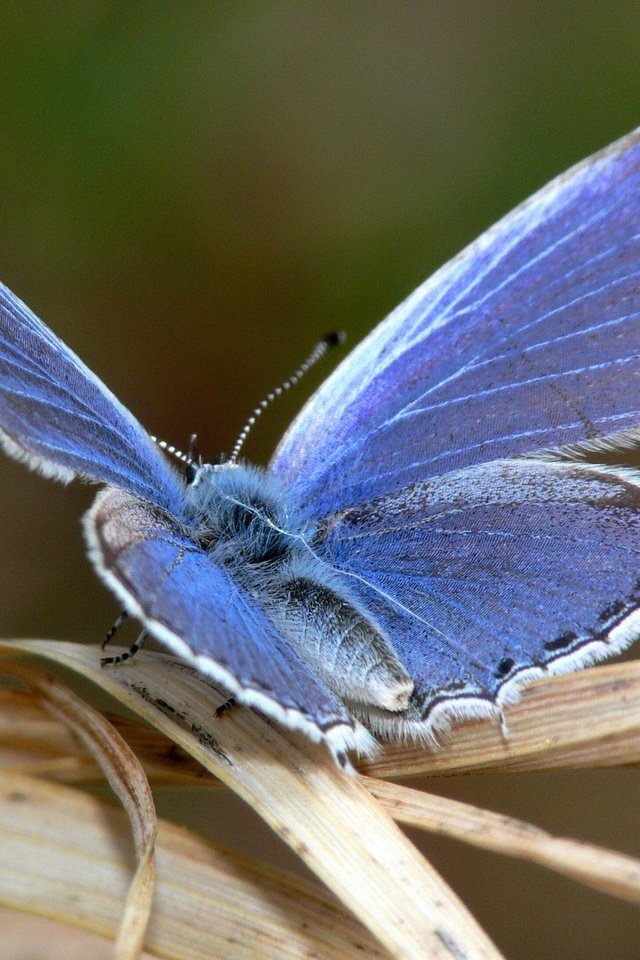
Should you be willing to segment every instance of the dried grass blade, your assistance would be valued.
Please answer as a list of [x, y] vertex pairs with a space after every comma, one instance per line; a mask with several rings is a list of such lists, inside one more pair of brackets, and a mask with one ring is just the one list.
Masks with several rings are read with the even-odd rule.
[[[520, 703], [506, 709], [509, 737], [505, 739], [497, 723], [489, 721], [470, 722], [456, 728], [451, 735], [443, 738], [442, 749], [434, 751], [419, 745], [386, 745], [383, 754], [374, 760], [357, 764], [363, 772], [382, 777], [455, 774], [474, 771], [501, 772], [569, 767], [585, 768], [640, 764], [640, 662], [624, 662], [590, 669], [582, 672], [538, 681], [526, 690]], [[127, 738], [144, 757], [145, 768], [155, 783], [203, 783], [202, 769], [134, 724], [126, 731]], [[73, 764], [66, 771], [63, 760], [68, 753], [68, 742], [60, 732], [45, 728], [35, 715], [24, 719], [23, 706], [17, 702], [13, 706], [20, 714], [18, 727], [10, 702], [6, 719], [4, 709], [0, 717], [0, 742], [32, 745], [35, 754], [60, 755], [59, 777], [75, 777]], [[90, 776], [92, 766], [76, 762], [76, 779]], [[25, 696], [4, 690], [3, 696]], [[125, 721], [117, 719], [118, 727]]]
[[526, 822], [478, 808], [462, 802], [429, 794], [406, 787], [366, 777], [365, 785], [396, 821], [460, 840], [480, 848], [531, 861], [566, 875], [595, 889], [635, 903], [640, 903], [640, 861], [629, 856], [617, 853], [588, 843], [554, 836]]
[[[211, 844], [183, 829], [160, 821], [157, 842], [157, 891], [146, 944], [148, 950], [169, 960], [209, 960], [218, 956], [230, 960], [328, 960], [389, 960], [389, 956], [375, 941], [330, 895], [316, 884], [261, 865]], [[20, 775], [4, 774], [0, 779], [0, 902], [15, 909], [52, 918], [114, 938], [131, 865], [123, 854], [130, 838], [126, 816], [114, 806], [72, 788]]]
[[[35, 755], [65, 757], [78, 752], [77, 740], [65, 725], [54, 720], [31, 691], [14, 688], [0, 689], [0, 744], [26, 749]], [[2, 659], [0, 659], [0, 676], [2, 672]]]
[[[65, 724], [59, 721], [43, 708], [32, 692], [13, 689], [0, 689], [0, 769], [26, 773], [59, 781], [87, 783], [105, 779], [103, 771]], [[176, 785], [185, 786], [216, 786], [209, 773], [162, 734], [145, 724], [114, 714], [105, 713], [106, 718], [124, 738], [142, 764], [149, 781], [158, 786]]]
[[91, 771], [94, 777], [98, 775], [103, 779], [103, 775], [95, 763], [79, 745], [77, 740], [67, 727], [44, 710], [39, 701], [31, 692], [14, 689], [0, 689], [0, 770], [10, 770], [63, 779], [69, 777], [81, 778], [83, 772]]
[[426, 956], [441, 960], [463, 957], [473, 960], [497, 960], [499, 953], [456, 896], [430, 866], [356, 778], [340, 774], [326, 750], [269, 723], [249, 710], [232, 711], [219, 720], [213, 714], [225, 696], [191, 669], [165, 655], [142, 652], [124, 670], [100, 671], [97, 650], [74, 644], [39, 641], [16, 641], [10, 646], [46, 656], [89, 677], [174, 740], [249, 803], [374, 934], [392, 955], [403, 960], [423, 960]]
[[138, 864], [128, 892], [116, 945], [116, 960], [137, 960], [141, 953], [152, 905], [155, 873], [154, 845], [157, 829], [157, 818], [151, 789], [139, 761], [129, 746], [106, 718], [60, 683], [43, 672], [32, 667], [3, 660], [0, 664], [3, 673], [20, 678], [34, 693], [49, 712], [69, 727], [83, 743], [101, 767], [110, 785], [125, 808], [131, 825]]

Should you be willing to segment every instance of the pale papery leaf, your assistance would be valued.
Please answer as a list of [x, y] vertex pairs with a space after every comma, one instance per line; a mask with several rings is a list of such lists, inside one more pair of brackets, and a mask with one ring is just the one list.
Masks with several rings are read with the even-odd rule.
[[[57, 781], [86, 783], [104, 780], [104, 773], [90, 754], [78, 749], [78, 741], [64, 724], [56, 720], [45, 711], [30, 692], [7, 688], [0, 690], [0, 768], [49, 778]], [[142, 763], [148, 778], [157, 786], [211, 786], [212, 780], [208, 772], [166, 737], [147, 725], [114, 713], [106, 713], [108, 720], [121, 734]]]
[[[197, 837], [186, 830], [160, 820], [156, 845], [157, 873], [155, 905], [145, 943], [152, 955], [171, 960], [212, 960], [215, 956], [229, 960], [344, 960], [389, 960], [390, 956], [374, 939], [329, 893], [316, 884], [264, 866]], [[126, 853], [131, 844], [126, 816], [112, 805], [75, 789], [17, 774], [4, 773], [0, 779], [0, 901], [14, 908], [49, 917], [113, 938], [119, 924], [132, 868]]]
[[22, 664], [8, 663], [4, 660], [0, 665], [3, 674], [18, 678], [29, 687], [43, 706], [73, 732], [79, 738], [101, 768], [107, 780], [125, 808], [131, 826], [138, 863], [127, 896], [116, 943], [116, 960], [137, 960], [140, 956], [152, 906], [155, 872], [154, 846], [157, 829], [157, 818], [151, 789], [139, 760], [124, 739], [102, 714], [90, 706], [65, 686], [42, 671]]
[[[483, 848], [530, 860], [560, 872], [597, 889], [634, 902], [638, 901], [640, 864], [632, 858], [581, 842], [554, 837], [529, 824], [473, 807], [469, 805], [369, 779], [366, 784], [398, 821], [450, 836]], [[203, 784], [215, 785], [216, 781], [193, 776], [193, 762], [185, 755], [180, 756], [162, 734], [121, 717], [114, 717], [114, 722], [122, 727], [156, 783], [180, 782], [184, 785]], [[611, 667], [594, 673], [601, 696], [611, 682]], [[34, 728], [34, 735], [43, 733], [41, 716], [30, 706], [29, 719]], [[19, 706], [15, 691], [4, 691], [9, 717]], [[628, 706], [629, 682], [634, 679], [627, 677], [622, 686], [616, 681], [616, 687]], [[0, 711], [0, 731], [12, 726], [4, 711]], [[629, 668], [617, 664], [613, 671], [616, 675]], [[600, 672], [606, 672], [606, 686], [601, 683]], [[163, 762], [170, 768], [168, 773], [162, 773]], [[47, 772], [60, 776], [61, 770], [55, 769]], [[79, 762], [78, 775], [82, 774], [82, 766]]]
[[[113, 960], [113, 942], [84, 928], [72, 926], [50, 918], [3, 907], [0, 911], [0, 947], [3, 960]], [[148, 952], [144, 952], [140, 960], [158, 960], [157, 956], [153, 957]]]
[[358, 765], [361, 771], [373, 776], [388, 778], [421, 774], [435, 776], [468, 772], [505, 772], [547, 770], [553, 768], [588, 768], [640, 764], [640, 661], [628, 661], [537, 680], [523, 691], [521, 700], [505, 709], [506, 734], [497, 721], [488, 720], [468, 722], [457, 727], [452, 734], [443, 735], [441, 749], [429, 750], [416, 744], [394, 745], [376, 758]]
[[[484, 849], [531, 861], [563, 874], [598, 890], [635, 903], [640, 902], [640, 862], [631, 857], [580, 841], [556, 837], [528, 823], [467, 804], [367, 777], [365, 783], [370, 792], [380, 801], [396, 821], [459, 840]], [[220, 783], [210, 777], [206, 780], [194, 777], [191, 769], [193, 761], [185, 755], [180, 759], [171, 748], [171, 743], [161, 734], [126, 718], [114, 716], [112, 722], [119, 727], [145, 767], [154, 783], [163, 784], [170, 782], [187, 787], [197, 784], [215, 788]], [[169, 767], [169, 774], [162, 773], [162, 756]], [[3, 725], [3, 703], [0, 697], [0, 730]], [[184, 777], [180, 779], [180, 766], [184, 766]]]
[[249, 710], [236, 710], [218, 719], [213, 714], [226, 696], [195, 671], [171, 657], [144, 651], [123, 669], [100, 670], [98, 650], [76, 644], [47, 641], [11, 641], [10, 648], [45, 656], [91, 679], [176, 742], [252, 806], [373, 933], [394, 957], [411, 960], [427, 956], [442, 960], [463, 957], [487, 960], [501, 956], [462, 904], [355, 776], [344, 775], [336, 766], [326, 749], [267, 721]]
[[[358, 769], [367, 774], [383, 777], [426, 775], [438, 776], [474, 772], [495, 773], [544, 770], [555, 768], [590, 768], [640, 764], [640, 662], [630, 661], [536, 681], [523, 691], [522, 699], [505, 710], [508, 737], [497, 722], [490, 720], [469, 721], [443, 737], [440, 748], [434, 749], [414, 744], [386, 744], [379, 758], [357, 761]], [[23, 717], [19, 693], [11, 692], [15, 709], [21, 718], [13, 723], [11, 711], [0, 717], [0, 739], [23, 745], [28, 741], [32, 747], [36, 764], [41, 740], [47, 754], [60, 764], [60, 777], [64, 777], [69, 744], [63, 731], [42, 728], [42, 717]], [[191, 762], [188, 771], [170, 746], [151, 731], [130, 727], [128, 739], [134, 736], [136, 750], [143, 752], [147, 766], [157, 764], [156, 776], [166, 783], [184, 783], [189, 773], [194, 782], [202, 779], [201, 768]], [[120, 718], [114, 721], [126, 731], [126, 719]]]

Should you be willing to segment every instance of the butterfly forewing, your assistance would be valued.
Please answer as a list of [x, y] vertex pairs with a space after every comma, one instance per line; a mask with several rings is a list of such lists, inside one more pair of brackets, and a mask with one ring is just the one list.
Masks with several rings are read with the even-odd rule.
[[0, 437], [8, 453], [49, 475], [65, 481], [79, 476], [116, 485], [180, 515], [182, 508], [182, 494], [180, 480], [148, 435], [132, 415], [66, 345], [61, 341], [4, 285], [0, 284]]
[[270, 466], [315, 518], [401, 489], [407, 485], [480, 463], [613, 434], [640, 424], [640, 137], [637, 131], [558, 178], [506, 218], [419, 288], [342, 363], [304, 408], [283, 439]]

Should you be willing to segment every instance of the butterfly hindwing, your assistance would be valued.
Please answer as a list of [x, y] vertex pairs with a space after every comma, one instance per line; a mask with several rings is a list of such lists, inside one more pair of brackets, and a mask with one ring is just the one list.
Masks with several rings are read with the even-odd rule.
[[338, 513], [320, 526], [316, 547], [323, 559], [345, 574], [352, 590], [385, 630], [416, 686], [411, 706], [403, 718], [379, 713], [373, 722], [383, 731], [428, 731], [456, 715], [480, 713], [496, 701], [516, 693], [519, 683], [546, 668], [556, 673], [605, 658], [629, 645], [640, 631], [640, 476], [629, 470], [616, 471], [580, 463], [536, 461], [524, 458], [490, 463], [419, 483], [394, 494]]
[[373, 740], [350, 716], [344, 704], [323, 685], [288, 646], [258, 604], [222, 566], [216, 563], [172, 517], [123, 491], [109, 488], [99, 494], [84, 523], [91, 557], [97, 572], [130, 612], [137, 616], [151, 635], [219, 684], [240, 703], [250, 706], [294, 729], [299, 729], [314, 739], [324, 739], [336, 753], [355, 746], [370, 752]]

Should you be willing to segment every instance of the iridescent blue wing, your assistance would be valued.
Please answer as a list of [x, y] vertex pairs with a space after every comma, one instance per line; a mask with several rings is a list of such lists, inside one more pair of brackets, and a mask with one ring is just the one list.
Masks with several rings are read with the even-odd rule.
[[48, 475], [66, 482], [76, 476], [110, 483], [146, 499], [179, 516], [182, 511], [182, 483], [140, 424], [93, 373], [7, 288], [0, 284], [0, 442], [9, 454]]
[[120, 490], [110, 488], [100, 493], [84, 521], [91, 559], [99, 575], [154, 637], [219, 684], [239, 701], [316, 740], [323, 739], [336, 754], [353, 747], [370, 753], [374, 741], [350, 715], [343, 703], [325, 688], [285, 642], [273, 624], [235, 578], [185, 534], [183, 526], [162, 512]]
[[546, 670], [559, 673], [614, 655], [640, 635], [640, 474], [629, 469], [523, 458], [489, 463], [409, 486], [400, 492], [338, 513], [319, 528], [314, 547], [320, 556], [347, 577], [350, 588], [386, 632], [416, 686], [410, 709], [402, 716], [371, 710], [368, 716], [374, 730], [426, 734], [448, 724], [452, 718], [494, 712], [496, 704], [515, 696], [519, 685]]
[[539, 671], [571, 669], [619, 651], [640, 633], [640, 479], [632, 467], [638, 463], [640, 412], [640, 132], [636, 132], [555, 180], [426, 282], [355, 350], [309, 402], [280, 443], [271, 468], [317, 525], [313, 550], [338, 571], [389, 638], [416, 686], [410, 708], [403, 716], [369, 711], [368, 721], [382, 732], [426, 734], [458, 716], [492, 711]]
[[396, 491], [418, 481], [476, 464], [566, 444], [597, 439], [640, 424], [640, 135], [637, 131], [564, 174], [518, 208], [413, 293], [340, 366], [312, 398], [284, 436], [270, 467], [313, 518]]

